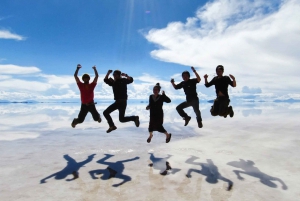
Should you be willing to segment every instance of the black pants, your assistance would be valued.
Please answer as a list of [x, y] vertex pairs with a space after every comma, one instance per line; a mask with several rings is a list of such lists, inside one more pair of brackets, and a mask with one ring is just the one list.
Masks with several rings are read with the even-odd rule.
[[214, 103], [210, 111], [212, 116], [225, 116], [229, 115], [232, 110], [232, 107], [229, 107], [230, 99], [229, 99], [225, 97], [218, 97], [218, 98], [214, 100]]
[[72, 121], [77, 124], [80, 123], [82, 123], [84, 120], [88, 112], [90, 112], [91, 113], [94, 120], [97, 121], [100, 119], [100, 115], [97, 111], [95, 105], [96, 104], [81, 104], [80, 112], [79, 113], [78, 118], [76, 118]]
[[192, 106], [197, 118], [197, 121], [202, 121], [200, 109], [199, 111], [199, 99], [193, 99], [195, 100], [187, 101], [186, 101], [180, 104], [176, 107], [176, 109], [180, 116], [184, 118], [188, 116], [184, 111], [183, 109], [188, 107]]
[[110, 115], [112, 112], [118, 109], [119, 111], [119, 121], [123, 123], [130, 121], [134, 121], [136, 117], [136, 116], [125, 117], [125, 112], [127, 105], [127, 100], [117, 100], [107, 108], [103, 113], [103, 114], [107, 121], [110, 127], [114, 126], [114, 123]]

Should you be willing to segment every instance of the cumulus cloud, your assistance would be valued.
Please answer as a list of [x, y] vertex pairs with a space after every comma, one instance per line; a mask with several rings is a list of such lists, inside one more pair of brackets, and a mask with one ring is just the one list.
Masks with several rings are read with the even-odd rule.
[[23, 36], [13, 33], [8, 30], [3, 29], [1, 30], [0, 31], [0, 39], [11, 39], [21, 41], [21, 40], [25, 40], [26, 38]]
[[41, 70], [39, 68], [35, 67], [31, 67], [21, 66], [10, 64], [0, 64], [0, 70], [1, 74], [9, 74], [14, 75], [19, 74], [29, 74], [41, 72]]
[[[299, 87], [297, 72], [300, 65], [300, 26], [299, 22], [300, 16], [300, 1], [294, 0], [273, 1], [251, 0], [215, 0], [198, 9], [195, 16], [188, 18], [186, 22], [171, 22], [165, 28], [159, 29], [152, 29], [144, 35], [148, 41], [157, 45], [157, 49], [151, 52], [152, 57], [162, 61], [197, 67], [201, 74], [213, 74], [216, 66], [222, 63], [225, 67], [225, 74], [233, 74], [237, 79], [237, 86], [236, 90], [241, 91], [243, 86], [248, 86], [251, 88], [259, 88], [266, 93], [295, 93]], [[285, 84], [277, 84], [280, 80]]]

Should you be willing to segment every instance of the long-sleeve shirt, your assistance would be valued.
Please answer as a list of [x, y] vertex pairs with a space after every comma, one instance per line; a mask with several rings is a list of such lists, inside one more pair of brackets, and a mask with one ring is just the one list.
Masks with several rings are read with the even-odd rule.
[[229, 98], [228, 91], [228, 85], [231, 85], [233, 88], [233, 81], [227, 76], [223, 76], [221, 77], [215, 76], [211, 81], [204, 85], [207, 87], [211, 87], [209, 86], [215, 85], [216, 92], [217, 98], [218, 96], [219, 91], [227, 98]]
[[114, 100], [119, 100], [123, 99], [127, 100], [128, 96], [127, 93], [127, 84], [129, 84], [133, 82], [133, 78], [129, 79], [123, 78], [121, 78], [116, 80], [110, 79], [104, 79], [104, 82], [110, 86], [112, 86], [114, 95]]
[[150, 95], [149, 98], [149, 105], [148, 105], [150, 108], [150, 117], [157, 116], [155, 117], [163, 116], [163, 102], [170, 103], [171, 101], [171, 99], [165, 95], [158, 95], [155, 99], [155, 96], [154, 95]]

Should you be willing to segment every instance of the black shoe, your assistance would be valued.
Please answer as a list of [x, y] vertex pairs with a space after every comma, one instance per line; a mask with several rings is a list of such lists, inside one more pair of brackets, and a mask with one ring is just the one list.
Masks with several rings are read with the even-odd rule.
[[139, 116], [136, 116], [134, 121], [137, 128], [138, 126], [139, 128], [140, 123], [139, 120]]
[[101, 123], [101, 121], [102, 121], [100, 117], [99, 116], [98, 122]]
[[71, 125], [74, 129], [75, 127], [77, 123], [76, 124], [76, 119], [74, 118], [71, 124]]
[[203, 127], [202, 121], [198, 121], [198, 127], [201, 128]]
[[112, 131], [117, 129], [117, 127], [115, 126], [113, 126], [109, 128], [106, 132], [109, 133]]
[[232, 106], [228, 107], [230, 108], [230, 113], [229, 114], [231, 118], [234, 116], [234, 112], [232, 108]]
[[187, 126], [189, 122], [191, 119], [191, 118], [192, 117], [188, 116], [184, 118], [185, 122], [185, 125], [183, 126]]

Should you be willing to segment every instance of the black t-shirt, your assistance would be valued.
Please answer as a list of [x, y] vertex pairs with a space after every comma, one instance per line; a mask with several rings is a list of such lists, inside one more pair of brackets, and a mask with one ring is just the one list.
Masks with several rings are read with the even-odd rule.
[[177, 85], [176, 84], [175, 89], [179, 89], [183, 88], [186, 95], [186, 100], [189, 101], [196, 99], [198, 99], [196, 88], [196, 84], [199, 83], [197, 79], [195, 77], [194, 79], [190, 79], [187, 81], [183, 81]]
[[219, 78], [218, 76], [214, 77], [211, 81], [204, 85], [207, 87], [211, 87], [209, 86], [215, 85], [216, 92], [217, 98], [218, 96], [219, 91], [221, 91], [223, 95], [227, 98], [229, 98], [228, 91], [228, 85], [231, 85], [233, 88], [233, 81], [227, 76], [223, 76]]
[[104, 82], [110, 86], [112, 86], [114, 95], [114, 100], [118, 100], [123, 99], [127, 100], [128, 96], [127, 95], [127, 84], [129, 84], [133, 82], [133, 78], [130, 79], [122, 78], [115, 80], [111, 79], [104, 79]]

